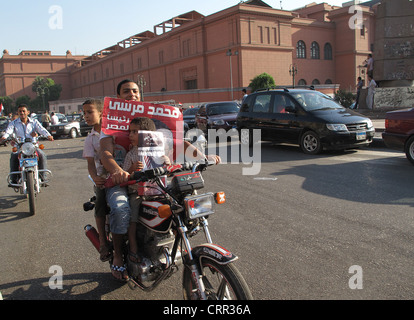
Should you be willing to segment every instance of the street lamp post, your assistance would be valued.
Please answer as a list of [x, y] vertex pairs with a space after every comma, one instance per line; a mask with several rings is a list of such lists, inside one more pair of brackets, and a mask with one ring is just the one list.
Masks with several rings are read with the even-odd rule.
[[235, 51], [233, 54], [231, 49], [228, 49], [228, 51], [226, 53], [227, 56], [229, 56], [230, 70], [230, 76], [231, 92], [231, 99], [233, 100], [233, 84], [232, 67], [232, 63], [231, 59], [232, 55], [238, 55], [238, 51]]
[[144, 75], [140, 74], [142, 75], [138, 75], [137, 79], [137, 83], [140, 90], [141, 101], [144, 101], [144, 85], [145, 87], [147, 83], [146, 82]]
[[36, 90], [37, 91], [37, 95], [42, 97], [42, 110], [44, 111], [46, 110], [45, 103], [45, 96], [48, 92], [49, 94], [49, 88], [45, 86], [43, 87], [38, 86]]
[[292, 77], [293, 81], [293, 88], [295, 88], [295, 75], [296, 75], [298, 70], [297, 69], [296, 65], [292, 64], [291, 64], [289, 68], [289, 73]]

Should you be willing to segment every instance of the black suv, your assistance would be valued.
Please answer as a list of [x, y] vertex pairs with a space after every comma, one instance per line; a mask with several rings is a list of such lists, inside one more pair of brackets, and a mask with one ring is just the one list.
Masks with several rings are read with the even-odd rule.
[[304, 153], [311, 154], [317, 154], [324, 149], [333, 149], [340, 150], [370, 145], [374, 136], [375, 130], [370, 119], [340, 105], [330, 97], [318, 91], [303, 89], [271, 89], [250, 94], [244, 101], [237, 118], [237, 127], [239, 131], [241, 143], [251, 145], [259, 141], [254, 141], [253, 129], [261, 129], [261, 137], [257, 140], [299, 144]]

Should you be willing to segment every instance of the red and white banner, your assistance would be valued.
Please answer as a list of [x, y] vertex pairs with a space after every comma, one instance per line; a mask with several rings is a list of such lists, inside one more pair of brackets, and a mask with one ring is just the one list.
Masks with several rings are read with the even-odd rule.
[[102, 122], [102, 130], [104, 134], [114, 136], [117, 147], [123, 148], [122, 152], [123, 156], [130, 150], [129, 133], [129, 125], [132, 119], [138, 117], [147, 117], [152, 119], [155, 123], [157, 130], [163, 133], [165, 139], [166, 155], [173, 161], [177, 160], [177, 155], [184, 155], [184, 149], [183, 141], [184, 135], [184, 128], [183, 115], [177, 107], [136, 101], [132, 101], [115, 98], [106, 97], [104, 100], [104, 106]]

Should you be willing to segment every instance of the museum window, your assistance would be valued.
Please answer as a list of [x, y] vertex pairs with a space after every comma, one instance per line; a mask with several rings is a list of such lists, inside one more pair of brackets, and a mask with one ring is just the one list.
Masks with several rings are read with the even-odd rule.
[[324, 59], [327, 60], [332, 60], [332, 47], [330, 43], [326, 43], [324, 47]]
[[197, 88], [197, 79], [194, 79], [190, 80], [186, 80], [184, 81], [185, 89], [186, 90], [198, 89]]
[[304, 42], [304, 41], [301, 40], [297, 42], [297, 58], [302, 59], [306, 59], [306, 46]]
[[312, 81], [312, 85], [319, 85], [320, 83], [321, 82], [317, 79], [315, 79]]
[[316, 41], [312, 42], [311, 47], [311, 59], [320, 59], [320, 52], [319, 45]]
[[305, 79], [301, 79], [298, 81], [298, 85], [303, 85], [303, 86], [307, 84], [306, 80]]

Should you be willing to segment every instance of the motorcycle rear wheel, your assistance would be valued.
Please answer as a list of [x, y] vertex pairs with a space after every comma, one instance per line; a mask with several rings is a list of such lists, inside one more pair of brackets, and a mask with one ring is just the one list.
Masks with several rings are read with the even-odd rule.
[[34, 184], [34, 172], [30, 171], [29, 170], [26, 174], [27, 184], [26, 182], [28, 196], [29, 204], [29, 211], [31, 216], [35, 215], [36, 207], [36, 198]]
[[[253, 298], [246, 282], [238, 270], [233, 264], [221, 265], [212, 260], [206, 259], [202, 259], [201, 263], [201, 267], [203, 275], [202, 280], [206, 290], [207, 300], [253, 300]], [[190, 268], [184, 268], [183, 275], [183, 294], [185, 300], [199, 300], [200, 298], [197, 292], [196, 287], [192, 279]]]

